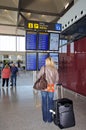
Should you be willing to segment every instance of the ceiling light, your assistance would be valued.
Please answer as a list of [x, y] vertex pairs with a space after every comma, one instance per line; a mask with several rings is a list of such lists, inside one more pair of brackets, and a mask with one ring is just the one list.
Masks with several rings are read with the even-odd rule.
[[28, 16], [32, 15], [30, 14], [32, 13], [27, 13]]
[[65, 10], [69, 5], [69, 4], [68, 2], [65, 6]]
[[45, 17], [45, 15], [42, 15], [42, 17]]
[[5, 8], [4, 12], [8, 12], [7, 8], [6, 10]]

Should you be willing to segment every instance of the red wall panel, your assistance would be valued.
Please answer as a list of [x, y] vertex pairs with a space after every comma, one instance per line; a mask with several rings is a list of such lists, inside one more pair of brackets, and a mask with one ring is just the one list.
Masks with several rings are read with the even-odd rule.
[[[71, 44], [72, 43], [68, 44], [67, 49], [67, 53], [63, 54], [65, 53], [60, 53], [59, 56], [60, 60], [59, 64], [59, 68], [60, 82], [62, 82], [64, 86], [65, 87], [76, 92], [85, 96], [86, 96], [86, 37], [84, 38], [74, 42], [74, 53], [72, 53], [70, 52], [71, 48]], [[64, 58], [64, 62], [63, 63], [62, 58]]]

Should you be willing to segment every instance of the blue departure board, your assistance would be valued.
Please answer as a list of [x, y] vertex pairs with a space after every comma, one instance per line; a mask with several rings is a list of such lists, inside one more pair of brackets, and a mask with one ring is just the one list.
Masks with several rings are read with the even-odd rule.
[[38, 38], [38, 50], [49, 50], [49, 34], [47, 33], [39, 33]]
[[41, 67], [45, 65], [45, 59], [50, 55], [47, 53], [38, 53], [38, 69], [39, 71]]
[[37, 33], [35, 32], [27, 32], [26, 35], [26, 50], [36, 50], [37, 49], [36, 45], [37, 41]]
[[52, 59], [54, 62], [56, 67], [58, 68], [58, 62], [59, 58], [58, 60], [59, 56], [58, 58], [58, 53], [51, 52], [50, 54], [49, 52], [49, 55]]
[[37, 70], [37, 58], [36, 53], [26, 53], [26, 70], [30, 70], [33, 71]]
[[49, 50], [56, 50], [54, 51], [58, 50], [59, 42], [59, 34], [57, 33], [50, 33], [50, 46]]

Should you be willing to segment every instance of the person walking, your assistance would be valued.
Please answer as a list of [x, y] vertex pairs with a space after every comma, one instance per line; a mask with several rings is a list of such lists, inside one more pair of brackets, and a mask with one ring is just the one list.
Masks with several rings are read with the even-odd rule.
[[2, 77], [2, 88], [4, 88], [5, 84], [6, 81], [6, 88], [8, 88], [9, 82], [9, 80], [11, 72], [10, 68], [8, 64], [6, 64], [2, 70], [2, 75], [1, 73]]
[[47, 89], [41, 91], [42, 103], [42, 113], [43, 121], [46, 122], [50, 122], [48, 123], [52, 122], [52, 112], [51, 114], [50, 110], [53, 110], [54, 104], [54, 99], [53, 101], [54, 95], [54, 86], [57, 82], [58, 84], [59, 78], [59, 74], [57, 68], [56, 68], [54, 63], [51, 57], [48, 57], [45, 61], [45, 66], [42, 66], [39, 72], [38, 73], [37, 77], [38, 79], [43, 75], [44, 71], [46, 75], [46, 79], [48, 83], [47, 85]]
[[16, 86], [16, 83], [18, 70], [17, 66], [13, 63], [11, 67], [11, 82], [10, 86], [13, 87], [13, 85]]

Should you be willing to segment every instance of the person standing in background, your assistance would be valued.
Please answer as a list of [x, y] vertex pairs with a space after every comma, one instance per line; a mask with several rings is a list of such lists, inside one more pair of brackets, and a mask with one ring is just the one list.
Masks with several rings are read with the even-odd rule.
[[45, 62], [45, 66], [41, 67], [40, 72], [39, 70], [37, 78], [39, 79], [44, 73], [44, 71], [46, 75], [46, 79], [48, 83], [47, 85], [47, 89], [46, 89], [42, 91], [41, 90], [42, 104], [42, 111], [43, 121], [46, 122], [50, 122], [48, 123], [52, 122], [52, 112], [51, 114], [50, 110], [53, 110], [54, 104], [54, 99], [53, 101], [54, 95], [54, 86], [57, 82], [58, 84], [59, 79], [59, 76], [57, 68], [56, 68], [54, 63], [52, 59], [50, 58], [52, 57], [48, 57]]
[[13, 85], [16, 86], [16, 83], [18, 70], [17, 66], [13, 63], [11, 67], [11, 82], [10, 86], [13, 87]]
[[2, 77], [2, 87], [3, 89], [6, 81], [6, 88], [8, 88], [8, 85], [11, 72], [10, 68], [8, 64], [6, 64], [2, 70], [2, 75], [1, 73]]

